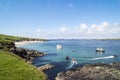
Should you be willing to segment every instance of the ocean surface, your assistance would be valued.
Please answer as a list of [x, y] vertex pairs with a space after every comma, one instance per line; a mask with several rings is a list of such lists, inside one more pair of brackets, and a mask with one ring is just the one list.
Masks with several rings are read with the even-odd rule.
[[[45, 64], [51, 64], [56, 66], [53, 69], [45, 71], [46, 74], [48, 74], [48, 78], [51, 80], [55, 80], [54, 79], [57, 75], [57, 73], [71, 69], [78, 68], [76, 67], [82, 66], [86, 64], [92, 64], [100, 62], [104, 62], [104, 63], [108, 64], [112, 62], [120, 62], [120, 40], [104, 40], [106, 41], [100, 40], [53, 40], [44, 42], [36, 43], [32, 43], [19, 46], [24, 48], [37, 50], [46, 53], [46, 55], [42, 57], [38, 57], [34, 59], [33, 64], [34, 65], [38, 67]], [[101, 48], [105, 49], [105, 52], [96, 52], [96, 48]], [[62, 45], [63, 49], [58, 50], [55, 46], [59, 44]], [[75, 64], [71, 62], [73, 58], [75, 58], [77, 62], [77, 64]], [[67, 60], [65, 59], [66, 55], [67, 56], [71, 59]], [[116, 57], [112, 56], [114, 55], [118, 57]]]

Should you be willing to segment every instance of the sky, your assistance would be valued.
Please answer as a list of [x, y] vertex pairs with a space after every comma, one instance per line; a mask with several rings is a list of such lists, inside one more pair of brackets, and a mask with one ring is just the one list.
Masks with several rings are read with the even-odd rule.
[[55, 39], [89, 39], [108, 38], [120, 38], [120, 0], [0, 0], [0, 34], [5, 34], [17, 36], [30, 37], [36, 38]]

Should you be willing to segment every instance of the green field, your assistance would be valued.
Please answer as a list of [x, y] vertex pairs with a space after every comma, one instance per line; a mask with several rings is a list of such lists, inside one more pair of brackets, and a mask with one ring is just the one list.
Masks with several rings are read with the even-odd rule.
[[11, 53], [4, 51], [0, 51], [0, 80], [46, 80], [47, 77], [46, 76], [44, 73], [39, 71], [34, 67], [33, 66], [26, 63], [19, 57]]

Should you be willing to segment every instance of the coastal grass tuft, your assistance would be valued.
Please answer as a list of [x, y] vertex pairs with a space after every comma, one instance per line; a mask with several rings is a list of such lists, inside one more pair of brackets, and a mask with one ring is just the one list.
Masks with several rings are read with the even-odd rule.
[[42, 72], [38, 71], [34, 66], [27, 64], [23, 61], [23, 59], [17, 56], [16, 55], [6, 51], [1, 51], [0, 49], [0, 80], [46, 80], [47, 76]]

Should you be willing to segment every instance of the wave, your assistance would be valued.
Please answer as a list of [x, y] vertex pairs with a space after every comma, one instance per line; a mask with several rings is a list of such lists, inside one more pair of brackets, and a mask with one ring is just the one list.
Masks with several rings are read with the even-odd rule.
[[84, 58], [80, 58], [78, 59], [85, 60], [98, 60], [105, 59], [116, 58], [116, 56], [112, 55], [111, 56], [99, 57], [95, 58], [91, 57], [86, 58], [88, 57]]
[[115, 58], [115, 56], [114, 55], [110, 55], [112, 56], [101, 57], [90, 59], [93, 60], [97, 60], [106, 59]]
[[[84, 57], [79, 58], [79, 59], [87, 61], [92, 60], [100, 60], [105, 59], [116, 58], [116, 55], [111, 55], [111, 56], [99, 57], [95, 58], [91, 57], [86, 57], [82, 58]], [[69, 69], [73, 67], [73, 66], [77, 65], [78, 62], [74, 63], [76, 62], [71, 62], [69, 66], [66, 68]]]
[[66, 68], [69, 69], [78, 64], [78, 62], [76, 61], [71, 61], [70, 65]]

